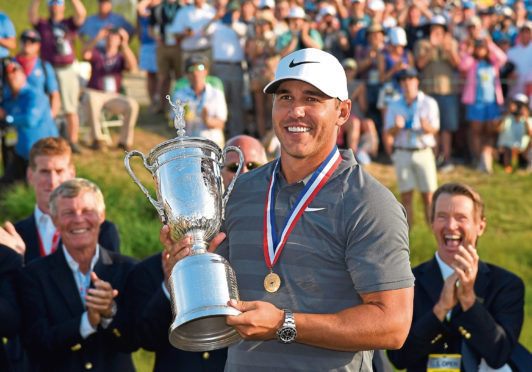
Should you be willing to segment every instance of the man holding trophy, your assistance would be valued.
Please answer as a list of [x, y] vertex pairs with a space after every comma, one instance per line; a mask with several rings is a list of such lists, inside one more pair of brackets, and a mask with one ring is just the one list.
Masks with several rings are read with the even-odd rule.
[[[392, 194], [359, 166], [350, 150], [340, 152], [335, 145], [338, 129], [349, 117], [351, 103], [348, 97], [345, 72], [337, 59], [328, 53], [315, 49], [302, 49], [287, 56], [279, 62], [274, 81], [266, 86], [265, 92], [274, 94], [273, 125], [282, 147], [280, 158], [238, 178], [226, 208], [222, 231], [212, 240], [208, 250], [227, 258], [236, 275], [240, 300], [231, 297], [227, 305], [239, 311], [239, 315], [227, 315], [224, 320], [245, 340], [229, 345], [226, 371], [314, 370], [371, 371], [372, 349], [397, 349], [404, 343], [411, 324], [414, 280], [409, 263], [408, 230], [404, 210]], [[177, 239], [169, 222], [161, 230], [160, 239], [165, 248], [163, 254], [167, 265], [179, 264], [197, 255], [193, 233]]]

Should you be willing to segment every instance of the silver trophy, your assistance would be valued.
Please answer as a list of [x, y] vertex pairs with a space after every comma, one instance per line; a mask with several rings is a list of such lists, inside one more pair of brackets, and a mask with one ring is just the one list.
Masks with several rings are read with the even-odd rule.
[[[222, 256], [207, 252], [208, 243], [219, 231], [226, 203], [244, 162], [242, 152], [235, 146], [226, 147], [223, 151], [213, 141], [203, 138], [185, 136], [184, 108], [183, 103], [178, 101], [175, 106], [167, 95], [174, 112], [174, 125], [177, 130], [177, 137], [153, 147], [146, 159], [144, 154], [136, 150], [127, 153], [124, 161], [127, 171], [158, 212], [163, 223], [170, 225], [172, 238], [177, 241], [187, 235], [192, 235], [194, 239], [191, 254], [177, 263], [172, 271], [169, 282], [174, 319], [169, 331], [169, 341], [174, 347], [188, 351], [207, 351], [225, 347], [239, 340], [240, 336], [233, 328], [226, 325], [225, 315], [239, 315], [239, 311], [226, 304], [231, 299], [239, 299], [235, 273], [229, 264]], [[144, 167], [151, 172], [156, 186], [157, 200], [153, 199], [148, 191], [136, 177], [130, 166], [130, 158], [137, 155], [143, 159]], [[221, 171], [228, 151], [237, 151], [241, 160], [234, 178], [222, 195], [222, 182]]]

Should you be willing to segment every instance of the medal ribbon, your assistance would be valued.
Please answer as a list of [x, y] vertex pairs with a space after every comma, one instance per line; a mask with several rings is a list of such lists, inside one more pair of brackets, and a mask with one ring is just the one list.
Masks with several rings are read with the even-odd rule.
[[276, 174], [280, 163], [280, 159], [277, 160], [270, 182], [265, 206], [264, 225], [264, 254], [267, 266], [271, 269], [276, 262], [293, 228], [307, 207], [325, 184], [341, 162], [341, 157], [336, 145], [327, 157], [314, 173], [304, 189], [300, 193], [296, 202], [290, 211], [285, 221], [279, 236], [277, 234], [275, 225], [274, 204], [273, 194], [276, 181]]

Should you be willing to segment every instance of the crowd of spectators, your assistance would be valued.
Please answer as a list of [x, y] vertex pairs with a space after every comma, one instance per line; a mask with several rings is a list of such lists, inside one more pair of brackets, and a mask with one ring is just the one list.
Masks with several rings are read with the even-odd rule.
[[[432, 147], [439, 172], [452, 172], [455, 163], [467, 164], [489, 174], [493, 172], [492, 161], [500, 162], [509, 173], [520, 167], [532, 169], [532, 157], [529, 138], [532, 130], [524, 111], [514, 120], [516, 105], [529, 108], [532, 91], [532, 23], [529, 19], [532, 6], [526, 1], [496, 0], [462, 1], [430, 0], [331, 0], [327, 1], [279, 0], [218, 0], [212, 1], [141, 0], [137, 3], [137, 28], [123, 16], [113, 11], [113, 1], [99, 0], [96, 14], [88, 14], [80, 0], [47, 0], [48, 15], [39, 15], [40, 0], [32, 0], [28, 10], [29, 20], [36, 30], [25, 30], [20, 35], [17, 52], [16, 32], [7, 15], [2, 15], [1, 57], [7, 58], [15, 52], [27, 75], [44, 70], [58, 84], [46, 85], [54, 119], [60, 110], [66, 119], [66, 136], [75, 152], [83, 150], [78, 144], [79, 108], [87, 107], [93, 149], [105, 147], [100, 134], [99, 117], [95, 117], [94, 105], [78, 99], [80, 95], [74, 69], [76, 41], [82, 42], [80, 60], [87, 60], [100, 81], [97, 88], [109, 97], [97, 104], [115, 113], [126, 113], [119, 147], [128, 149], [133, 143], [132, 130], [138, 109], [132, 98], [125, 97], [120, 81], [122, 70], [139, 68], [146, 72], [146, 91], [153, 114], [169, 113], [166, 94], [173, 94], [187, 84], [190, 71], [186, 71], [188, 57], [206, 57], [207, 87], [214, 79], [216, 87], [224, 92], [225, 102], [215, 101], [214, 106], [226, 106], [227, 114], [222, 123], [197, 123], [201, 126], [219, 131], [229, 138], [241, 134], [249, 134], [264, 142], [271, 138], [271, 98], [261, 91], [273, 75], [279, 59], [296, 50], [309, 47], [326, 50], [342, 61], [349, 79], [350, 97], [354, 103], [351, 118], [339, 134], [337, 145], [353, 149], [361, 165], [376, 160], [389, 162], [395, 146], [393, 137], [385, 133], [386, 112], [390, 103], [400, 98], [402, 91], [398, 78], [402, 70], [413, 67], [419, 72], [420, 91], [436, 100], [439, 110], [440, 127], [435, 134], [436, 144]], [[105, 36], [109, 33], [122, 35], [118, 47], [106, 52]], [[210, 105], [198, 89], [194, 99], [200, 122], [203, 104]], [[133, 37], [139, 37], [140, 47], [134, 62], [128, 45]], [[54, 68], [34, 62], [36, 53]], [[89, 91], [94, 98], [94, 75]], [[100, 68], [95, 68], [94, 56], [98, 56]], [[71, 17], [65, 18], [67, 4]], [[512, 132], [513, 142], [508, 139], [508, 132]], [[120, 101], [120, 110], [112, 109]], [[216, 140], [223, 146], [223, 137]]]

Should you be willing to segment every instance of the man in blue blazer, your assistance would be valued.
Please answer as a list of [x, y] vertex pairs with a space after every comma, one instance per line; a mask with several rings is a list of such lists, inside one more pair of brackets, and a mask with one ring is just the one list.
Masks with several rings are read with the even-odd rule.
[[435, 257], [413, 269], [416, 279], [413, 321], [407, 340], [401, 349], [388, 352], [389, 358], [397, 368], [409, 371], [424, 371], [444, 365], [468, 372], [506, 367], [518, 371], [521, 361], [515, 358], [516, 350], [523, 350], [518, 341], [524, 315], [524, 284], [519, 277], [499, 267], [480, 260], [476, 249], [478, 240], [486, 228], [483, 202], [480, 196], [471, 186], [461, 183], [450, 183], [441, 186], [434, 194], [431, 217], [431, 226], [438, 245]]
[[123, 304], [123, 292], [127, 276], [137, 261], [132, 258], [108, 251], [98, 243], [98, 235], [105, 216], [105, 206], [101, 192], [95, 184], [84, 179], [76, 178], [63, 183], [50, 195], [50, 212], [54, 224], [61, 233], [62, 243], [55, 252], [26, 266], [21, 276], [19, 290], [24, 321], [22, 325], [22, 339], [32, 362], [40, 366], [41, 371], [134, 371], [130, 352], [133, 347], [121, 334], [121, 320], [128, 314]]
[[[30, 150], [29, 165], [27, 172], [27, 179], [34, 189], [36, 197], [36, 205], [33, 213], [28, 217], [13, 224], [7, 222], [4, 229], [0, 228], [0, 244], [8, 246], [24, 256], [24, 262], [28, 263], [39, 257], [46, 256], [57, 249], [59, 237], [49, 215], [49, 198], [52, 191], [62, 182], [75, 177], [75, 169], [72, 159], [72, 151], [67, 141], [63, 138], [47, 137], [35, 143]], [[118, 230], [115, 224], [106, 220], [101, 227], [99, 237], [100, 244], [108, 250], [119, 252], [120, 241]]]

